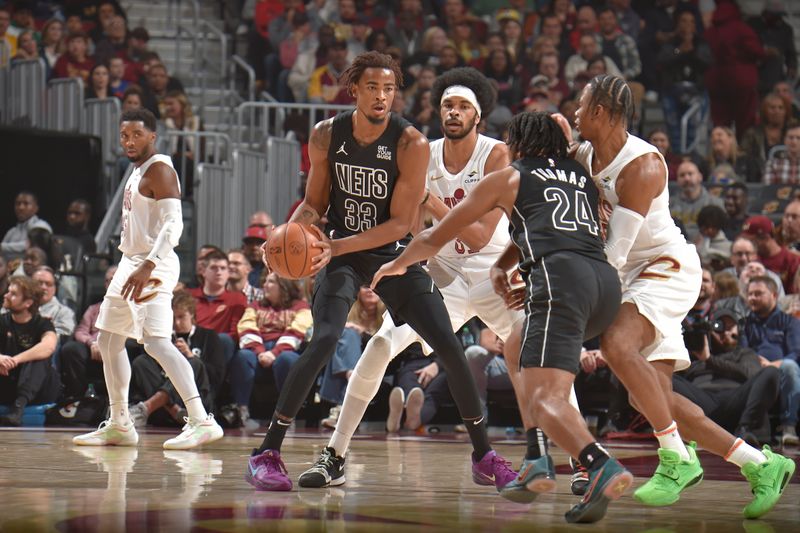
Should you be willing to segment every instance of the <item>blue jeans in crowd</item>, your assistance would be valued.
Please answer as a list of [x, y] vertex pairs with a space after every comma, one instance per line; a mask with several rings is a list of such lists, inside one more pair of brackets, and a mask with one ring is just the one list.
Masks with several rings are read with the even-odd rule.
[[354, 369], [362, 353], [361, 346], [361, 335], [355, 330], [351, 328], [345, 328], [339, 340], [335, 351], [330, 361], [323, 370], [320, 391], [321, 398], [336, 405], [342, 405], [347, 385], [346, 372]]
[[[259, 364], [257, 355], [254, 351], [247, 349], [240, 349], [235, 354], [230, 364], [229, 373], [232, 394], [238, 406], [248, 406], [257, 374], [269, 371]], [[272, 369], [278, 392], [280, 392], [292, 365], [301, 356], [293, 351], [283, 351], [273, 362]], [[268, 350], [275, 346], [275, 342], [264, 343], [264, 350]]]
[[793, 427], [797, 425], [798, 419], [798, 410], [800, 410], [800, 367], [797, 362], [791, 359], [783, 359], [780, 368], [780, 390], [781, 412], [781, 422], [784, 426], [788, 425]]

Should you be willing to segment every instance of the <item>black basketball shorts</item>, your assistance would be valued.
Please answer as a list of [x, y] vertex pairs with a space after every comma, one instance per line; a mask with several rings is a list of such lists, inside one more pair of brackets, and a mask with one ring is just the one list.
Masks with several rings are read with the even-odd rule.
[[620, 281], [616, 270], [606, 262], [590, 258], [570, 251], [561, 251], [545, 256], [534, 265], [527, 280], [526, 317], [523, 322], [520, 364], [525, 368], [538, 367], [557, 368], [577, 374], [583, 341], [601, 334], [612, 322], [620, 306], [621, 298]]

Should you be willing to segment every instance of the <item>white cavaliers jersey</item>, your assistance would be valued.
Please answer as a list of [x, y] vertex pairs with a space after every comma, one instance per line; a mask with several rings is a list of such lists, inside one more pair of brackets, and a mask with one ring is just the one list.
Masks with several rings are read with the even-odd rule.
[[[444, 163], [444, 151], [445, 139], [439, 139], [430, 143], [430, 156], [427, 180], [430, 191], [440, 197], [449, 208], [453, 208], [468, 195], [484, 176], [486, 160], [494, 147], [502, 142], [479, 134], [470, 160], [458, 174], [452, 174], [448, 172]], [[446, 244], [437, 254], [437, 258], [450, 262], [456, 261], [465, 268], [476, 269], [486, 269], [493, 264], [497, 257], [505, 248], [509, 240], [508, 220], [505, 213], [500, 219], [491, 238], [485, 247], [479, 250], [472, 250], [462, 241], [455, 239]], [[439, 222], [434, 220], [434, 224]]]
[[142, 178], [152, 164], [158, 162], [168, 165], [178, 181], [178, 176], [173, 167], [171, 158], [167, 155], [155, 154], [140, 166], [135, 168], [129, 177], [125, 187], [122, 206], [122, 229], [119, 250], [127, 256], [133, 256], [141, 254], [149, 254], [161, 228], [161, 223], [156, 200], [142, 195], [139, 190], [139, 185]]
[[656, 153], [664, 166], [664, 186], [662, 192], [653, 200], [640, 230], [628, 255], [627, 264], [624, 270], [643, 261], [648, 261], [660, 254], [670, 246], [684, 244], [686, 241], [674, 222], [669, 211], [667, 180], [668, 173], [666, 162], [656, 147], [629, 133], [627, 142], [609, 165], [595, 174], [592, 170], [593, 148], [590, 142], [583, 142], [578, 149], [575, 159], [587, 168], [601, 194], [599, 210], [600, 217], [605, 228], [612, 211], [619, 203], [615, 188], [619, 173], [633, 160], [646, 153]]

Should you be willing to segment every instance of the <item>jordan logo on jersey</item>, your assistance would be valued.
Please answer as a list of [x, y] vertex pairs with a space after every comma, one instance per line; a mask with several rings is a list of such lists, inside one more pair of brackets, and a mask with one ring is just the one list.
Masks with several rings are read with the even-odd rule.
[[392, 158], [392, 152], [388, 150], [388, 147], [380, 145], [379, 145], [377, 149], [377, 152], [376, 157], [379, 159], [387, 160], [391, 160]]
[[343, 142], [339, 148], [336, 153], [337, 155], [340, 154], [349, 155], [345, 150], [345, 142]]

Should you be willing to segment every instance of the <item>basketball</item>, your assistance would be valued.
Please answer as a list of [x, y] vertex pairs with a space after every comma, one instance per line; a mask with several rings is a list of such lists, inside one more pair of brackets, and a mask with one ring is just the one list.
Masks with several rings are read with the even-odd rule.
[[274, 228], [269, 236], [267, 248], [267, 261], [271, 270], [281, 277], [288, 279], [301, 279], [310, 276], [312, 265], [312, 259], [321, 253], [321, 249], [313, 246], [319, 239], [313, 229], [306, 225], [294, 222], [289, 222]]

